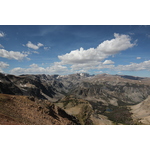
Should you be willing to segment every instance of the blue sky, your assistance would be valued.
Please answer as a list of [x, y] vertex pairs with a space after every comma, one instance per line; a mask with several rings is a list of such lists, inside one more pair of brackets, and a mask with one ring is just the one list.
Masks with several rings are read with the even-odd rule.
[[150, 77], [150, 26], [126, 25], [57, 25], [12, 25], [0, 25], [0, 72], [18, 75], [23, 74], [70, 74], [80, 72], [86, 72], [92, 74], [106, 73], [113, 74], [124, 74], [129, 75]]

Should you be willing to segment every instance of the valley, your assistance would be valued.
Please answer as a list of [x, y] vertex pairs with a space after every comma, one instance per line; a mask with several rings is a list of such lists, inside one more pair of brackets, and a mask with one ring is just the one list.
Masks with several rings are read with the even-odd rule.
[[79, 124], [84, 125], [105, 125], [124, 124], [128, 125], [141, 124], [150, 124], [150, 112], [149, 107], [150, 85], [150, 78], [139, 77], [123, 75], [114, 75], [106, 74], [90, 75], [86, 73], [79, 73], [67, 75], [53, 75], [37, 74], [39, 75], [26, 74], [18, 76], [7, 74], [0, 73], [0, 116], [1, 120], [0, 124], [68, 124], [75, 125]]

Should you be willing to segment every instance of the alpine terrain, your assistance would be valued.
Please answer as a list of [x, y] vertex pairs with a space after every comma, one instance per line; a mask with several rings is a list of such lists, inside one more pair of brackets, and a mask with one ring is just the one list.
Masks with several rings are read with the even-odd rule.
[[67, 75], [52, 75], [40, 74], [36, 75], [30, 74], [25, 74], [18, 76], [7, 74], [0, 73], [0, 124], [49, 124], [80, 125], [103, 125], [126, 124], [150, 124], [150, 111], [149, 107], [150, 103], [150, 78], [124, 75], [116, 75], [104, 74], [92, 75], [85, 73], [79, 73]]

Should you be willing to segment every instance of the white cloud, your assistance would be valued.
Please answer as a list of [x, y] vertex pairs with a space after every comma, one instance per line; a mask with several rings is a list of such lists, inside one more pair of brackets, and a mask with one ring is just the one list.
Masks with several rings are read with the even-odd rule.
[[29, 66], [32, 68], [38, 68], [38, 65], [34, 63]]
[[71, 53], [64, 54], [66, 55], [58, 56], [58, 57], [62, 62], [64, 64], [75, 64], [91, 62], [101, 61], [105, 58], [107, 57], [106, 54], [99, 52], [97, 49], [91, 48], [87, 50], [85, 50], [82, 48], [81, 47], [78, 51], [78, 49], [70, 52]]
[[4, 46], [0, 44], [0, 48], [4, 48]]
[[145, 61], [141, 63], [132, 63], [128, 65], [119, 65], [113, 69], [116, 69], [114, 70], [127, 71], [135, 71], [146, 70], [150, 71], [150, 60], [146, 61]]
[[38, 43], [37, 46], [40, 47], [45, 46], [41, 43]]
[[111, 60], [106, 60], [102, 63], [105, 65], [109, 64], [113, 64], [115, 63]]
[[137, 57], [136, 59], [141, 59], [141, 57]]
[[44, 47], [44, 50], [49, 50], [51, 48], [49, 47]]
[[[36, 50], [43, 46], [45, 46], [41, 43], [36, 44], [38, 45], [33, 44], [31, 41], [27, 41], [29, 42], [25, 45], [29, 48], [33, 48], [32, 49]], [[23, 46], [24, 46], [24, 45], [23, 44]]]
[[27, 55], [32, 54], [30, 51], [22, 51], [22, 54]]
[[53, 66], [44, 68], [45, 67], [40, 67], [36, 64], [32, 64], [27, 68], [22, 68], [18, 67], [11, 70], [10, 69], [10, 73], [15, 74], [34, 74], [38, 73], [39, 74], [44, 74], [42, 73], [47, 74], [57, 74], [61, 73], [62, 74], [68, 72], [68, 70], [66, 66], [63, 66], [58, 63], [54, 63]]
[[67, 67], [62, 65], [58, 62], [55, 62], [53, 66], [49, 67], [46, 68], [46, 69], [48, 73], [53, 74], [62, 73], [63, 74], [68, 72], [68, 68]]
[[4, 32], [0, 32], [0, 38], [5, 36], [5, 33]]
[[82, 70], [83, 69], [88, 71], [88, 70], [92, 69], [96, 69], [96, 67], [101, 63], [99, 62], [93, 62], [95, 61], [91, 62], [87, 63], [89, 62], [85, 63], [83, 63], [75, 64], [71, 65], [72, 72], [73, 71], [78, 70]]
[[58, 56], [58, 58], [63, 62], [61, 63], [68, 64], [83, 63], [95, 61], [101, 61], [108, 57], [108, 56], [113, 55], [117, 53], [132, 47], [135, 46], [136, 43], [131, 43], [131, 39], [130, 36], [126, 35], [120, 35], [116, 33], [114, 33], [114, 36], [115, 38], [111, 40], [107, 40], [102, 43], [96, 48], [92, 48], [85, 50], [82, 48], [75, 50], [71, 51], [71, 52], [61, 56]]
[[18, 52], [12, 51], [8, 51], [4, 49], [0, 49], [0, 57], [6, 58], [10, 59], [21, 60], [25, 58], [30, 59], [26, 57], [29, 55], [27, 54], [26, 54]]
[[109, 64], [105, 65], [101, 63], [96, 67], [97, 70], [98, 68], [98, 70], [107, 68], [108, 69], [112, 69], [116, 66], [110, 64], [109, 66]]
[[73, 65], [70, 67], [74, 70], [83, 69], [93, 69], [99, 66], [108, 68], [110, 66], [104, 66], [104, 64], [111, 64], [115, 63], [113, 61], [109, 60], [104, 61], [104, 63], [102, 66], [101, 61], [102, 61], [110, 56], [112, 56], [120, 52], [132, 47], [136, 45], [136, 41], [133, 43], [131, 43], [131, 37], [128, 35], [120, 35], [116, 33], [114, 33], [114, 39], [108, 40], [105, 41], [100, 44], [99, 44], [97, 48], [90, 48], [86, 50], [83, 50], [85, 49], [81, 47], [80, 49], [74, 50], [69, 53], [67, 53], [64, 55], [59, 56], [57, 57], [61, 60], [61, 64], [66, 64]]
[[5, 63], [1, 61], [0, 62], [0, 72], [3, 72], [2, 68], [3, 69], [9, 67], [9, 64]]
[[129, 35], [120, 35], [116, 33], [114, 33], [114, 36], [115, 38], [111, 40], [107, 40], [100, 44], [97, 49], [101, 52], [102, 52], [106, 54], [112, 55], [127, 49], [132, 47], [136, 45], [136, 41], [133, 43], [131, 43], [131, 39]]
[[1, 61], [0, 62], [0, 68], [5, 68], [9, 67], [9, 64], [5, 63]]
[[131, 38], [130, 40], [129, 36], [125, 35], [114, 34], [115, 37], [116, 38], [109, 41], [105, 41], [99, 45], [96, 49], [92, 48], [91, 48], [87, 50], [82, 49], [84, 48], [80, 48], [80, 50], [76, 50], [72, 51], [71, 52], [61, 56], [58, 56], [59, 59], [65, 64], [83, 63], [94, 61], [101, 61], [109, 56], [126, 49], [134, 46], [136, 44], [131, 44], [130, 42]]
[[38, 51], [32, 51], [32, 53], [36, 54], [40, 54], [39, 53]]
[[38, 67], [31, 66], [28, 68], [24, 68], [18, 67], [11, 70], [10, 71], [11, 74], [31, 74], [42, 73], [46, 73], [44, 68], [38, 66]]

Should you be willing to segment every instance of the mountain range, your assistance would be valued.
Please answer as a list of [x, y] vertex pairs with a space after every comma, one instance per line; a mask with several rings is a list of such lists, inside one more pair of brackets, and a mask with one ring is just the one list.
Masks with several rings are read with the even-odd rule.
[[[40, 74], [38, 75], [26, 74], [18, 76], [7, 74], [0, 73], [0, 87], [1, 99], [5, 101], [5, 97], [9, 97], [8, 100], [13, 94], [16, 98], [10, 101], [14, 101], [15, 105], [17, 103], [17, 99], [21, 96], [21, 99], [26, 99], [30, 104], [30, 100], [35, 106], [28, 111], [35, 109], [34, 113], [40, 118], [41, 114], [37, 115], [39, 113], [38, 108], [41, 107], [50, 111], [52, 109], [51, 105], [58, 109], [54, 111], [57, 117], [53, 117], [55, 123], [54, 124], [118, 124], [150, 124], [150, 121], [142, 121], [143, 119], [142, 115], [141, 115], [146, 106], [148, 105], [150, 93], [150, 78], [124, 75], [116, 75], [104, 74], [92, 75], [85, 73], [79, 73], [67, 75], [50, 75]], [[64, 118], [62, 117], [58, 110], [61, 110], [65, 113], [65, 117], [72, 116], [68, 118], [68, 122], [63, 120]], [[37, 122], [35, 124], [42, 124], [34, 120], [26, 121], [25, 125], [26, 124], [34, 124], [33, 122]], [[0, 110], [0, 114], [9, 118], [3, 108], [3, 111]], [[5, 103], [0, 102], [2, 108], [6, 107]], [[20, 107], [29, 107], [25, 105], [20, 105], [18, 110], [23, 109]], [[37, 106], [37, 102], [42, 101], [41, 106]], [[44, 101], [49, 102], [48, 106], [42, 104], [46, 102]], [[45, 124], [53, 124], [49, 122], [42, 122]], [[149, 110], [147, 109], [148, 113], [145, 114], [149, 117]], [[10, 106], [14, 109], [11, 110], [15, 110], [15, 106]], [[34, 102], [30, 99], [37, 99]], [[23, 100], [18, 102], [23, 104]], [[15, 115], [15, 111], [11, 112]], [[21, 111], [16, 113], [18, 114], [22, 112]], [[9, 101], [6, 102], [8, 106]], [[49, 112], [49, 117], [52, 117], [50, 114]], [[146, 105], [144, 102], [147, 101]]]

